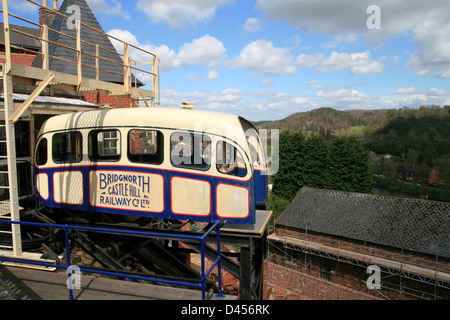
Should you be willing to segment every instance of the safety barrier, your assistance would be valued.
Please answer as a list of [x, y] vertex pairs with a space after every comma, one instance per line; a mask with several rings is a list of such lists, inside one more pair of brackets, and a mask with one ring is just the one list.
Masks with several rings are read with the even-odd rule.
[[[70, 262], [69, 230], [73, 229], [77, 230], [106, 233], [124, 234], [134, 236], [145, 236], [151, 238], [180, 239], [199, 241], [201, 245], [201, 279], [200, 283], [196, 282], [192, 282], [180, 281], [141, 276], [124, 273], [92, 269], [81, 267], [76, 267], [77, 271], [100, 274], [125, 278], [177, 285], [201, 288], [202, 292], [202, 300], [206, 300], [206, 279], [216, 265], [218, 268], [218, 290], [217, 297], [224, 297], [221, 286], [221, 264], [220, 241], [220, 230], [221, 224], [216, 222], [205, 232], [199, 236], [189, 235], [183, 235], [170, 233], [148, 232], [139, 231], [89, 227], [55, 224], [39, 223], [35, 222], [13, 221], [0, 221], [0, 223], [5, 223], [53, 228], [59, 228], [64, 230], [65, 236], [66, 265], [62, 265], [37, 261], [32, 261], [22, 257], [8, 257], [0, 256], [0, 261], [14, 262], [63, 269], [67, 270], [68, 274], [68, 284], [71, 284], [72, 282], [72, 272], [74, 269]], [[217, 258], [208, 270], [205, 272], [205, 245], [206, 239], [211, 233], [217, 227]], [[72, 286], [68, 285], [69, 294], [70, 301], [74, 299]]]

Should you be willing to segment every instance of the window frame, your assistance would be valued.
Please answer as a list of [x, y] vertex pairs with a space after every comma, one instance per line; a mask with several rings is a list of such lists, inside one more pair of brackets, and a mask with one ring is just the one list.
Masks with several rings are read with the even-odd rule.
[[[160, 131], [152, 129], [140, 128], [133, 128], [128, 131], [127, 136], [127, 156], [129, 161], [135, 163], [140, 163], [160, 165], [164, 162], [164, 134]], [[154, 144], [156, 147], [156, 152], [152, 153], [133, 153], [131, 144], [133, 131], [147, 132], [151, 132], [156, 135], [156, 144]]]
[[[237, 177], [242, 178], [246, 177], [249, 171], [249, 169], [242, 153], [237, 147], [237, 146], [227, 141], [223, 140], [218, 140], [216, 143], [216, 170], [220, 173], [225, 175]], [[224, 169], [225, 167], [221, 168], [224, 164], [219, 159], [219, 152], [226, 150], [225, 151], [225, 166], [228, 160], [234, 160], [234, 163], [230, 164], [230, 166], [235, 166], [231, 170], [225, 171]], [[226, 159], [229, 157], [226, 153], [228, 146], [233, 148], [234, 156], [230, 159]], [[238, 158], [240, 157], [241, 161], [245, 168], [244, 174], [240, 174]], [[226, 149], [223, 149], [223, 146], [224, 144]], [[223, 158], [223, 154], [222, 156], [221, 158]], [[221, 147], [218, 146], [221, 145]]]
[[[107, 128], [103, 129], [95, 129], [90, 131], [88, 135], [88, 139], [89, 143], [88, 152], [89, 160], [93, 162], [104, 161], [120, 161], [122, 154], [122, 148], [121, 144], [122, 142], [121, 131], [117, 129], [111, 128]], [[107, 141], [112, 140], [117, 140], [117, 154], [102, 155], [99, 151], [100, 143], [99, 139], [99, 134], [107, 132], [113, 132], [113, 131], [118, 133], [116, 139], [107, 138]]]
[[[35, 157], [34, 161], [36, 166], [43, 166], [47, 164], [48, 162], [49, 157], [48, 156], [48, 145], [49, 143], [47, 138], [45, 137], [38, 142], [38, 143], [36, 147]], [[43, 158], [41, 156], [45, 155], [45, 162], [38, 161]], [[41, 145], [45, 142], [45, 146]]]
[[[51, 144], [51, 150], [52, 148], [51, 157], [53, 162], [58, 164], [63, 163], [80, 163], [83, 159], [83, 134], [79, 131], [66, 131], [62, 132], [57, 132], [53, 134]], [[65, 149], [59, 155], [65, 155], [66, 159], [62, 160], [56, 157], [55, 137], [60, 136], [69, 136], [75, 133], [75, 142], [70, 139], [63, 140], [63, 144], [62, 149]], [[67, 147], [68, 148], [72, 149], [73, 146], [74, 150], [75, 151], [71, 152], [67, 151]], [[68, 155], [75, 155], [75, 159], [74, 159]], [[71, 145], [74, 143], [74, 146]]]
[[[194, 132], [179, 130], [172, 132], [170, 136], [170, 162], [173, 167], [180, 168], [197, 170], [202, 171], [207, 171], [211, 168], [211, 164], [212, 150], [211, 151], [212, 141], [211, 136], [202, 132]], [[180, 150], [176, 149], [174, 142], [179, 141], [175, 138], [178, 136], [182, 136], [185, 138], [189, 134], [189, 140], [187, 143], [183, 141], [186, 145], [182, 149]], [[202, 144], [206, 137], [209, 142], [209, 159], [205, 160], [203, 153]], [[188, 155], [176, 155], [177, 151], [184, 152], [189, 145], [189, 142], [191, 145]], [[200, 160], [201, 158], [201, 163], [194, 163], [199, 160]], [[199, 144], [197, 148], [195, 148], [195, 144]], [[176, 159], [177, 161], [174, 161], [174, 154]], [[178, 160], [182, 160], [179, 164]]]

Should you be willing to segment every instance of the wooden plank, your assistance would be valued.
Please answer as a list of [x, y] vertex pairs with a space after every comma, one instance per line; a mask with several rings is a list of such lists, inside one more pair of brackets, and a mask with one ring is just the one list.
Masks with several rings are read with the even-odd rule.
[[[142, 95], [146, 97], [154, 97], [153, 91], [140, 88], [131, 87], [128, 92], [125, 92], [123, 85], [83, 77], [80, 84], [78, 84], [78, 77], [74, 75], [53, 71], [54, 77], [53, 82], [59, 84], [66, 84], [74, 87], [74, 91], [84, 91], [100, 90], [109, 92], [110, 95], [118, 95], [128, 96], [134, 98], [138, 98]], [[16, 64], [13, 63], [12, 65], [10, 74], [14, 76], [33, 79], [36, 80], [44, 80], [47, 75], [48, 75], [49, 71], [33, 67]]]

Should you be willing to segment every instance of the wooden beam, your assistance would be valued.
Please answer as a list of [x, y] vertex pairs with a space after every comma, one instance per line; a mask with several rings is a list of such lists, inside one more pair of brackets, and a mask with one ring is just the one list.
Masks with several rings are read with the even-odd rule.
[[82, 58], [81, 49], [81, 28], [80, 21], [78, 20], [76, 20], [77, 36], [76, 44], [77, 54], [77, 76], [78, 82], [77, 80], [77, 85], [80, 85], [82, 81], [82, 65], [81, 56]]
[[49, 54], [48, 35], [48, 26], [46, 25], [42, 25], [42, 39], [41, 43], [42, 49], [42, 69], [47, 70], [49, 70]]
[[124, 107], [121, 101], [120, 102], [120, 98], [117, 96], [115, 96], [115, 98], [118, 103], [120, 107], [120, 108], [124, 108]]
[[124, 86], [125, 92], [128, 92], [130, 85], [130, 79], [129, 75], [130, 69], [129, 48], [129, 47], [128, 43], [124, 43]]
[[9, 121], [12, 123], [16, 122], [23, 113], [32, 103], [47, 86], [54, 77], [55, 76], [51, 73], [50, 72], [47, 76], [33, 92], [22, 104], [9, 118]]
[[143, 100], [146, 106], [146, 107], [150, 107], [149, 106], [144, 95], [140, 89], [139, 92], [139, 93]]
[[[76, 75], [52, 71], [54, 75], [54, 82], [60, 84], [66, 84], [74, 87], [74, 91], [86, 92], [96, 90], [106, 91], [111, 95], [126, 95], [133, 98], [143, 97], [141, 96], [150, 97], [155, 97], [153, 91], [139, 88], [130, 87], [128, 92], [125, 92], [123, 85], [84, 77], [82, 77], [82, 81], [80, 85], [78, 85], [78, 79]], [[38, 80], [44, 80], [48, 73], [48, 71], [42, 69], [29, 66], [25, 66], [13, 63], [10, 73], [11, 75], [24, 78]]]
[[8, 7], [8, 1], [6, 0], [2, 0], [3, 10], [4, 39], [5, 47], [5, 74], [9, 73], [11, 69], [11, 57], [10, 36], [9, 22]]

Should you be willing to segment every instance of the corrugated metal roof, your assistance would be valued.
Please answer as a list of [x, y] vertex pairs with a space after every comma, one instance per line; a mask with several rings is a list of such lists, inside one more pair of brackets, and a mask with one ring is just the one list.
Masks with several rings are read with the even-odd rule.
[[[54, 106], [66, 106], [85, 107], [98, 108], [98, 106], [92, 103], [77, 99], [64, 98], [60, 97], [42, 96], [38, 96], [33, 102], [33, 104], [49, 105]], [[13, 93], [13, 101], [18, 103], [23, 102], [31, 95], [25, 94], [21, 94]], [[4, 96], [3, 93], [0, 97], [0, 101], [4, 101]]]

